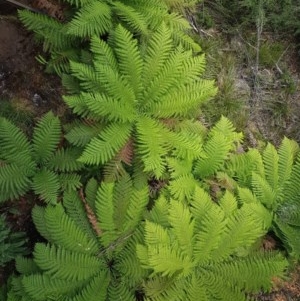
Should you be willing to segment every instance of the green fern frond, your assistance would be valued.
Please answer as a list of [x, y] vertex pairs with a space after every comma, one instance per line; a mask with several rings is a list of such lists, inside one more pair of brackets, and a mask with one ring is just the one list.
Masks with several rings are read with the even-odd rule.
[[52, 51], [53, 50], [57, 50], [69, 48], [70, 46], [75, 40], [74, 36], [69, 35], [66, 33], [65, 26], [54, 18], [50, 18], [43, 14], [39, 14], [31, 12], [28, 10], [19, 10], [18, 15], [20, 19], [25, 25], [28, 29], [34, 31], [38, 36], [43, 37], [44, 41], [44, 49]]
[[61, 191], [66, 192], [75, 191], [81, 187], [82, 185], [81, 180], [81, 176], [77, 174], [73, 173], [61, 173], [63, 174], [59, 174], [59, 180]]
[[16, 126], [11, 122], [5, 118], [0, 118], [0, 160], [8, 161], [8, 163], [16, 163], [21, 165], [30, 163], [32, 161], [31, 156], [31, 148], [28, 140], [24, 133]]
[[165, 227], [169, 225], [168, 218], [169, 207], [169, 203], [167, 199], [162, 195], [155, 201], [155, 205], [151, 210], [146, 216], [149, 221], [159, 224]]
[[44, 274], [35, 274], [22, 277], [22, 285], [26, 293], [32, 300], [40, 301], [49, 300], [59, 300], [63, 295], [68, 293], [74, 291], [80, 287], [78, 283], [76, 282], [53, 278], [51, 276]]
[[170, 31], [166, 25], [162, 24], [152, 36], [150, 41], [146, 45], [146, 54], [144, 57], [144, 68], [145, 72], [141, 75], [143, 76], [142, 83], [145, 87], [147, 84], [152, 82], [155, 78], [161, 71], [173, 47]]
[[296, 142], [289, 139], [285, 137], [282, 142], [279, 148], [278, 153], [279, 158], [278, 163], [279, 183], [284, 183], [289, 179], [292, 169], [293, 164], [299, 148], [298, 144]]
[[97, 194], [98, 188], [98, 184], [95, 178], [90, 178], [85, 187], [85, 199], [87, 203], [91, 208], [93, 211], [94, 213], [95, 211], [95, 202]]
[[83, 166], [83, 164], [77, 161], [76, 161], [80, 154], [81, 153], [79, 149], [69, 147], [71, 148], [62, 148], [57, 150], [49, 160], [47, 167], [54, 171], [65, 172], [79, 171]]
[[264, 178], [257, 174], [253, 172], [252, 175], [252, 184], [253, 190], [257, 198], [268, 208], [273, 208], [274, 205], [276, 205], [276, 192]]
[[92, 124], [87, 124], [82, 122], [78, 122], [73, 125], [71, 125], [71, 129], [65, 134], [65, 137], [72, 145], [81, 147], [86, 145], [90, 142], [92, 138], [96, 137], [103, 128], [103, 125], [98, 123], [93, 122]]
[[[64, 248], [71, 251], [75, 250], [80, 253], [87, 254], [95, 254], [98, 250], [98, 245], [97, 240], [92, 240], [90, 236], [73, 221], [69, 216], [65, 214], [63, 207], [59, 203], [54, 207], [49, 206], [45, 209], [44, 216], [44, 222], [46, 225], [46, 230], [51, 234], [49, 241], [57, 245], [65, 246]], [[38, 212], [36, 210], [36, 215]]]
[[95, 206], [96, 206], [96, 213], [99, 223], [100, 228], [103, 232], [100, 238], [102, 243], [106, 248], [111, 243], [118, 237], [118, 232], [114, 220], [113, 196], [114, 183], [102, 183], [98, 190], [97, 195]]
[[93, 91], [102, 92], [101, 83], [99, 78], [97, 75], [94, 71], [93, 67], [86, 64], [80, 63], [73, 61], [69, 62], [70, 66], [70, 70], [73, 76], [80, 81], [80, 91]]
[[118, 63], [113, 50], [107, 43], [102, 40], [97, 36], [93, 36], [91, 39], [90, 47], [92, 54], [93, 52], [95, 63], [95, 70], [98, 71], [96, 66], [101, 66], [103, 65], [108, 66], [112, 68], [112, 70], [118, 70]]
[[293, 258], [298, 259], [300, 258], [300, 237], [299, 233], [300, 227], [291, 226], [278, 218], [276, 218], [275, 232], [282, 240], [286, 249]]
[[47, 202], [52, 204], [56, 204], [59, 192], [60, 185], [59, 180], [59, 176], [55, 173], [46, 169], [42, 169], [41, 171], [37, 172], [34, 176], [32, 180], [32, 187], [36, 194], [38, 194], [41, 198]]
[[271, 144], [269, 142], [263, 153], [263, 158], [265, 174], [265, 177], [269, 184], [275, 192], [277, 190], [279, 178], [278, 169], [278, 165], [279, 157], [275, 147]]
[[104, 34], [110, 30], [113, 26], [111, 16], [111, 8], [108, 4], [103, 1], [91, 1], [78, 10], [75, 16], [68, 25], [67, 29], [67, 33], [72, 36], [73, 35], [85, 38], [87, 36], [100, 35], [100, 36]]
[[224, 212], [226, 217], [228, 217], [234, 213], [238, 208], [238, 204], [236, 199], [233, 194], [226, 190], [226, 191], [221, 199], [220, 198], [219, 204], [222, 209]]
[[134, 91], [134, 92], [137, 97], [140, 93], [142, 88], [141, 81], [141, 75], [142, 71], [143, 63], [139, 49], [137, 40], [133, 39], [133, 35], [119, 25], [114, 32], [114, 48], [118, 61], [118, 65], [119, 71], [124, 77]]
[[109, 285], [110, 278], [108, 273], [104, 270], [103, 270], [95, 277], [82, 289], [73, 297], [67, 299], [73, 301], [80, 301], [84, 300], [93, 301], [106, 300], [107, 294], [107, 292]]
[[198, 183], [195, 179], [192, 174], [188, 173], [189, 174], [182, 175], [174, 179], [170, 180], [169, 184], [169, 188], [172, 196], [176, 199], [183, 201], [187, 199], [190, 199], [193, 195], [195, 190], [195, 186], [199, 185], [198, 184]]
[[63, 204], [66, 210], [67, 215], [75, 222], [77, 226], [84, 230], [91, 238], [91, 239], [95, 239], [96, 238], [96, 234], [91, 227], [91, 225], [87, 215], [87, 212], [83, 202], [80, 198], [77, 192], [73, 190], [64, 194], [63, 200]]
[[170, 201], [169, 218], [169, 222], [174, 234], [180, 250], [182, 255], [191, 258], [193, 254], [193, 247], [194, 226], [195, 221], [193, 219], [191, 213], [188, 209], [183, 203], [176, 201]]
[[108, 300], [117, 300], [121, 298], [122, 301], [135, 301], [135, 292], [131, 289], [129, 289], [125, 282], [116, 281], [112, 283], [111, 283], [108, 289]]
[[231, 141], [228, 141], [228, 138], [221, 133], [215, 133], [203, 146], [204, 153], [203, 157], [195, 162], [194, 172], [196, 176], [203, 179], [204, 178], [213, 175], [217, 171], [223, 166], [226, 159], [229, 155], [232, 145]]
[[144, 171], [153, 171], [156, 177], [161, 177], [165, 169], [165, 164], [163, 156], [167, 154], [167, 151], [165, 147], [165, 142], [164, 135], [165, 129], [155, 120], [145, 116], [140, 118], [137, 121], [136, 127], [138, 135], [138, 149], [140, 154], [141, 154], [144, 165]]
[[51, 277], [59, 279], [66, 280], [74, 282], [86, 280], [94, 276], [101, 270], [105, 269], [105, 264], [101, 260], [97, 259], [93, 256], [86, 254], [79, 253], [75, 251], [70, 251], [60, 247], [53, 246], [37, 243], [33, 253], [35, 262], [41, 270]]
[[130, 124], [119, 124], [115, 123], [107, 126], [96, 138], [92, 138], [90, 143], [86, 146], [84, 151], [78, 161], [88, 164], [102, 164], [113, 158], [114, 154], [121, 149], [123, 145], [127, 142], [131, 133], [131, 128]]
[[61, 137], [61, 126], [60, 122], [58, 118], [54, 116], [52, 112], [50, 112], [45, 115], [42, 118], [37, 124], [34, 130], [33, 137], [33, 147], [35, 158], [37, 162], [43, 163], [47, 162], [56, 149], [60, 141]]
[[16, 268], [18, 272], [24, 274], [22, 275], [27, 275], [40, 272], [40, 270], [32, 258], [28, 258], [19, 256], [17, 257], [16, 258]]
[[[213, 81], [207, 81], [203, 80], [200, 82], [195, 82], [190, 85], [184, 85], [186, 84], [176, 86], [176, 89], [171, 90], [169, 85], [165, 89], [170, 89], [168, 93], [158, 99], [153, 100], [149, 107], [149, 112], [157, 117], [159, 116], [164, 118], [175, 117], [186, 117], [199, 106], [202, 102], [206, 101], [210, 98], [215, 95], [216, 91]], [[179, 103], [178, 99], [182, 100]]]
[[147, 21], [141, 13], [133, 8], [134, 7], [125, 4], [119, 1], [116, 1], [116, 2], [112, 4], [112, 8], [121, 21], [124, 21], [133, 32], [136, 32], [141, 34], [146, 35], [148, 30]]
[[0, 201], [5, 201], [11, 199], [15, 199], [22, 195], [26, 193], [30, 187], [31, 183], [31, 179], [28, 177], [27, 172], [32, 173], [34, 172], [34, 167], [30, 166], [31, 165], [24, 167], [30, 169], [28, 170], [21, 167], [17, 164], [1, 164], [0, 169], [0, 189], [1, 187]]
[[136, 116], [136, 113], [130, 103], [122, 102], [106, 95], [106, 94], [95, 93], [91, 94], [85, 93], [86, 94], [81, 93], [89, 110], [98, 116], [102, 117], [111, 122], [133, 122]]
[[149, 201], [148, 192], [148, 188], [149, 187], [145, 186], [143, 187], [138, 189], [134, 188], [131, 195], [128, 207], [126, 212], [125, 221], [123, 227], [124, 227], [124, 231], [131, 231], [135, 229], [137, 227], [141, 220], [146, 207], [147, 206]]

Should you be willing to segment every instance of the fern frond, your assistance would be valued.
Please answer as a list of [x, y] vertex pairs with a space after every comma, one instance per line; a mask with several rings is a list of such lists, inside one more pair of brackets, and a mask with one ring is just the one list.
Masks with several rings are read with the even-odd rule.
[[82, 186], [81, 180], [81, 176], [77, 174], [73, 173], [61, 173], [63, 174], [59, 174], [59, 181], [61, 190], [64, 193], [72, 191], [76, 191], [78, 189]]
[[155, 116], [160, 117], [166, 118], [173, 117], [187, 117], [193, 110], [193, 114], [197, 108], [202, 103], [210, 98], [215, 95], [216, 91], [214, 87], [214, 83], [211, 81], [200, 80], [202, 81], [191, 83], [193, 84], [188, 85], [179, 85], [175, 88], [171, 89], [164, 95], [154, 102], [149, 105], [149, 112]]
[[143, 86], [145, 86], [152, 82], [155, 78], [161, 71], [164, 65], [168, 58], [169, 54], [173, 48], [170, 30], [169, 31], [168, 27], [163, 24], [154, 32], [149, 41], [146, 45], [146, 54], [144, 57], [144, 71], [142, 75], [142, 80]]
[[111, 7], [103, 1], [91, 1], [78, 10], [74, 18], [69, 23], [67, 28], [67, 32], [69, 35], [73, 35], [77, 36], [82, 37], [97, 35], [102, 35], [109, 31], [113, 26], [111, 16]]
[[114, 36], [115, 40], [114, 44], [116, 56], [118, 60], [119, 71], [129, 83], [135, 94], [137, 97], [140, 93], [142, 88], [141, 81], [141, 75], [142, 71], [143, 63], [140, 52], [138, 46], [137, 40], [133, 39], [133, 35], [119, 25], [114, 32]]
[[101, 82], [99, 78], [95, 72], [93, 67], [86, 64], [80, 63], [74, 61], [70, 61], [70, 69], [72, 76], [79, 80], [80, 91], [84, 91], [88, 92], [89, 91], [102, 92], [103, 88], [101, 86]]
[[182, 175], [174, 179], [170, 180], [169, 185], [169, 189], [171, 194], [175, 199], [183, 201], [187, 199], [189, 199], [193, 196], [195, 189], [195, 188], [198, 184], [198, 183], [193, 176], [194, 175], [187, 173], [189, 174]]
[[145, 226], [145, 241], [148, 246], [148, 248], [138, 244], [137, 247], [137, 255], [141, 261], [144, 267], [153, 269], [155, 273], [162, 273], [163, 277], [165, 275], [173, 276], [176, 272], [183, 272], [185, 276], [190, 272], [191, 268], [191, 263], [189, 258], [185, 255], [181, 254], [179, 250], [175, 249], [170, 246], [171, 239], [169, 235], [168, 231], [161, 226], [148, 221], [146, 221]]
[[59, 180], [59, 176], [55, 173], [46, 169], [42, 169], [41, 171], [37, 172], [34, 176], [32, 180], [32, 187], [36, 194], [38, 194], [41, 198], [47, 202], [52, 204], [56, 204], [59, 193], [60, 185]]
[[114, 183], [102, 183], [98, 190], [97, 195], [95, 206], [96, 208], [96, 213], [101, 231], [103, 232], [100, 238], [103, 245], [106, 247], [115, 240], [118, 236], [118, 234], [114, 220], [113, 196]]
[[122, 301], [135, 301], [135, 292], [131, 289], [122, 281], [113, 281], [115, 282], [111, 282], [109, 287], [108, 288], [108, 300], [117, 300], [121, 298]]
[[197, 177], [202, 178], [213, 175], [217, 171], [223, 166], [226, 158], [228, 158], [229, 154], [232, 147], [232, 143], [221, 133], [215, 133], [203, 146], [204, 154], [203, 158], [196, 161], [194, 171]]
[[256, 196], [266, 207], [270, 209], [271, 208], [275, 205], [276, 201], [276, 193], [273, 189], [269, 184], [266, 179], [265, 179], [256, 173], [254, 171], [252, 174], [252, 184], [253, 190]]
[[177, 242], [182, 255], [192, 258], [193, 250], [194, 244], [193, 246], [194, 226], [195, 221], [192, 218], [191, 212], [189, 210], [182, 202], [178, 201], [170, 201], [169, 218], [169, 222], [173, 232], [176, 238], [176, 242]]
[[40, 270], [32, 258], [28, 258], [19, 256], [16, 258], [15, 264], [16, 262], [16, 268], [18, 272], [24, 274], [22, 275], [27, 275], [40, 272]]
[[144, 212], [149, 200], [148, 193], [148, 188], [149, 187], [145, 186], [143, 188], [137, 189], [133, 189], [133, 191], [130, 198], [129, 205], [127, 209], [125, 218], [124, 227], [124, 231], [131, 231], [135, 229], [141, 221]]
[[27, 174], [28, 171], [29, 175], [33, 173], [35, 169], [34, 166], [25, 166], [25, 170], [17, 164], [6, 164], [2, 165], [3, 163], [0, 166], [0, 187], [1, 191], [0, 196], [0, 201], [5, 201], [11, 199], [15, 199], [27, 192], [31, 184], [31, 180]]
[[154, 223], [160, 224], [161, 225], [165, 227], [169, 225], [168, 218], [169, 203], [166, 198], [162, 195], [155, 201], [155, 204], [151, 211], [146, 215], [148, 220]]
[[3, 160], [8, 163], [16, 163], [21, 166], [22, 165], [28, 165], [32, 162], [31, 153], [31, 148], [28, 140], [24, 133], [16, 126], [11, 122], [5, 118], [0, 118], [0, 160]]
[[61, 137], [61, 126], [60, 122], [58, 118], [54, 116], [52, 112], [50, 112], [45, 115], [42, 118], [37, 124], [34, 129], [33, 138], [33, 145], [34, 155], [37, 161], [38, 162], [43, 163], [47, 162], [57, 147], [60, 141]]
[[165, 145], [165, 140], [163, 136], [166, 130], [155, 120], [145, 116], [146, 117], [140, 117], [137, 121], [136, 128], [137, 132], [138, 146], [138, 150], [142, 158], [144, 165], [144, 171], [153, 171], [156, 177], [161, 177], [164, 171], [165, 167], [163, 156], [165, 156], [167, 152]]
[[33, 252], [34, 256], [34, 260], [37, 265], [43, 270], [45, 274], [51, 277], [58, 279], [66, 280], [74, 282], [85, 280], [87, 280], [97, 274], [101, 270], [105, 269], [105, 263], [93, 256], [86, 254], [81, 253], [77, 253], [76, 250], [72, 251], [67, 250], [61, 247], [57, 247], [53, 245], [48, 245], [37, 243]]
[[279, 179], [278, 170], [278, 165], [279, 157], [275, 147], [271, 144], [269, 142], [263, 153], [263, 158], [265, 174], [265, 177], [269, 184], [272, 189], [276, 192], [279, 182], [278, 184]]
[[126, 143], [129, 138], [132, 129], [130, 124], [123, 124], [113, 123], [104, 128], [101, 132], [96, 138], [92, 138], [89, 144], [86, 146], [84, 151], [78, 161], [88, 164], [102, 164], [108, 162]]
[[266, 231], [263, 227], [263, 217], [258, 217], [262, 220], [259, 222], [254, 216], [253, 211], [250, 205], [244, 204], [240, 209], [235, 212], [228, 218], [226, 228], [224, 234], [222, 235], [220, 243], [217, 249], [212, 252], [212, 256], [213, 260], [217, 261], [223, 259], [229, 255], [239, 251], [239, 249], [244, 248], [251, 246], [257, 239], [257, 238], [262, 236]]
[[226, 217], [228, 217], [234, 213], [237, 209], [238, 208], [238, 204], [236, 199], [233, 194], [226, 190], [226, 191], [222, 198], [220, 199], [219, 204], [222, 209], [224, 212]]
[[83, 202], [79, 197], [77, 192], [75, 191], [69, 191], [71, 192], [64, 193], [63, 202], [64, 207], [66, 208], [66, 212], [69, 217], [75, 222], [77, 226], [84, 230], [92, 239], [95, 239], [96, 237], [95, 233], [92, 228], [89, 220], [87, 214], [86, 209]]
[[90, 178], [85, 187], [85, 199], [87, 203], [91, 208], [95, 213], [95, 202], [97, 194], [98, 186], [98, 184], [95, 178]]
[[95, 277], [93, 277], [91, 281], [82, 289], [74, 296], [70, 298], [67, 298], [71, 301], [80, 301], [84, 300], [89, 301], [94, 301], [105, 300], [107, 296], [107, 291], [109, 286], [110, 276], [105, 270], [101, 270], [101, 272]]
[[78, 123], [75, 123], [67, 133], [65, 137], [72, 145], [81, 147], [87, 145], [91, 140], [93, 138], [97, 136], [103, 128], [102, 124], [95, 123], [89, 124], [82, 122]]
[[147, 35], [148, 28], [147, 24], [147, 20], [145, 20], [144, 16], [139, 11], [135, 10], [132, 6], [126, 5], [119, 1], [115, 1], [117, 2], [112, 3], [112, 8], [118, 17], [127, 24], [130, 29], [134, 32], [141, 33], [139, 34]]
[[57, 150], [49, 160], [47, 167], [48, 168], [52, 170], [62, 172], [67, 172], [78, 171], [83, 168], [83, 164], [77, 161], [76, 161], [80, 154], [80, 150], [76, 148], [70, 148], [62, 148]]
[[279, 238], [280, 237], [283, 242], [285, 247], [288, 251], [295, 259], [299, 259], [300, 257], [300, 238], [299, 231], [300, 227], [294, 227], [276, 218], [276, 222], [275, 231]]
[[96, 71], [98, 71], [97, 66], [109, 66], [113, 70], [117, 71], [118, 69], [118, 63], [114, 53], [113, 48], [109, 47], [109, 45], [98, 37], [99, 36], [94, 36], [91, 38], [90, 49], [94, 56], [94, 62], [95, 60], [94, 66]]
[[84, 97], [85, 102], [90, 111], [99, 116], [99, 117], [103, 117], [107, 120], [111, 122], [133, 122], [136, 116], [136, 112], [130, 103], [126, 102], [126, 100], [122, 101], [117, 100], [112, 97], [110, 97], [105, 94], [95, 93], [91, 94], [86, 93], [82, 93], [82, 97]]
[[299, 148], [298, 144], [294, 141], [290, 140], [289, 139], [285, 137], [282, 142], [279, 148], [278, 153], [279, 158], [278, 161], [278, 166], [279, 182], [281, 185], [285, 183], [289, 178], [291, 173], [293, 164]]
[[[61, 204], [58, 204], [54, 207], [48, 206], [43, 214], [44, 218], [44, 223], [46, 223], [46, 229], [51, 235], [49, 241], [57, 245], [63, 246], [67, 250], [71, 251], [75, 250], [80, 253], [87, 254], [94, 254], [98, 252], [98, 245], [97, 240], [92, 240], [90, 236], [82, 229], [65, 213], [63, 208]], [[35, 213], [39, 214], [40, 210]]]
[[[237, 287], [241, 287], [247, 292], [257, 292], [262, 289], [265, 291], [269, 290], [272, 286], [271, 277], [282, 276], [282, 272], [287, 266], [287, 261], [278, 253], [270, 253], [268, 254], [253, 254], [248, 257], [244, 258], [240, 258], [228, 261], [223, 263], [219, 266], [215, 265], [216, 271], [220, 270], [220, 274], [218, 271], [217, 273], [220, 277], [220, 279], [228, 279], [229, 276], [231, 280], [230, 284], [231, 288]], [[242, 271], [244, 277], [240, 277], [239, 271]]]
[[84, 98], [83, 95], [79, 94], [78, 95], [64, 96], [63, 97], [64, 102], [74, 111], [72, 112], [84, 118], [92, 119], [93, 120], [97, 120], [97, 116], [94, 114], [92, 114], [88, 108]]
[[27, 10], [19, 10], [18, 15], [20, 19], [25, 25], [27, 29], [35, 32], [38, 36], [43, 38], [44, 42], [44, 51], [49, 51], [47, 50], [53, 51], [65, 49], [68, 49], [76, 39], [74, 36], [68, 35], [65, 30], [64, 24], [60, 23], [60, 22], [53, 18], [49, 18], [49, 17], [43, 14], [39, 14], [31, 12]]
[[48, 300], [58, 300], [62, 296], [78, 289], [80, 285], [76, 282], [75, 282], [54, 278], [45, 274], [35, 274], [22, 277], [22, 285], [26, 293], [30, 296], [31, 300], [41, 301]]

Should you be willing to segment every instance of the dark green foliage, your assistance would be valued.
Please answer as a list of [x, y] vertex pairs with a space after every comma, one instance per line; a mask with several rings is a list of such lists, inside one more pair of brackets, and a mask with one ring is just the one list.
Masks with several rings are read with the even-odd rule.
[[52, 113], [48, 113], [39, 121], [34, 129], [31, 143], [20, 129], [4, 118], [0, 118], [0, 189], [1, 193], [0, 197], [0, 201], [5, 201], [11, 199], [15, 199], [23, 195], [32, 188], [42, 199], [48, 202], [56, 203], [58, 197], [63, 187], [64, 191], [78, 188], [80, 185], [80, 176], [71, 173], [82, 169], [82, 164], [76, 161], [80, 153], [74, 148], [60, 148], [62, 136], [60, 121]]
[[[173, 45], [170, 32], [164, 24], [152, 37], [147, 46], [140, 47], [130, 33], [121, 26], [117, 27], [107, 43], [96, 37], [92, 37], [91, 50], [94, 56], [92, 65], [88, 65], [71, 62], [72, 75], [79, 81], [82, 91], [79, 95], [65, 96], [66, 103], [72, 108], [74, 112], [83, 117], [101, 121], [104, 125], [102, 129], [97, 132], [97, 121], [90, 129], [84, 125], [75, 126], [67, 135], [67, 139], [75, 145], [82, 145], [86, 143], [84, 151], [78, 161], [88, 164], [105, 164], [115, 159], [125, 162], [128, 154], [133, 153], [141, 158], [145, 172], [152, 172], [157, 177], [161, 177], [165, 170], [165, 156], [169, 154], [172, 149], [174, 154], [195, 158], [199, 156], [201, 138], [197, 137], [200, 133], [190, 133], [186, 124], [186, 119], [196, 115], [198, 106], [216, 93], [212, 81], [203, 80], [199, 77], [203, 71], [205, 62], [203, 55], [195, 56], [179, 47]], [[133, 144], [133, 150], [127, 144]], [[91, 137], [89, 141], [83, 137]]]
[[17, 255], [22, 255], [26, 253], [27, 253], [26, 243], [27, 239], [26, 238], [25, 233], [19, 232], [13, 232], [8, 225], [5, 219], [5, 215], [0, 215], [0, 267], [2, 267], [8, 262], [15, 259]]

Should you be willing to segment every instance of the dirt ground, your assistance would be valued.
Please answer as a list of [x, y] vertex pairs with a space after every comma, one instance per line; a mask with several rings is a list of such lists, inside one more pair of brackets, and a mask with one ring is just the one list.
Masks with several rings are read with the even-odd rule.
[[[0, 3], [0, 111], [1, 109], [1, 102], [6, 101], [11, 102], [17, 109], [32, 113], [33, 117], [36, 118], [51, 110], [58, 115], [62, 116], [66, 110], [63, 104], [61, 96], [63, 92], [60, 82], [60, 79], [52, 75], [45, 74], [42, 67], [35, 58], [43, 50], [34, 41], [33, 35], [25, 30], [18, 21], [16, 15], [16, 8], [4, 3]], [[293, 301], [300, 300], [300, 268], [292, 272], [288, 281], [278, 283], [272, 292], [268, 294], [261, 294], [256, 297], [256, 300], [267, 301]], [[24, 230], [33, 234], [35, 239], [37, 234], [33, 229], [28, 229], [28, 224], [32, 227], [30, 215], [30, 209], [32, 205], [21, 200], [20, 206], [26, 206], [19, 209], [24, 213], [17, 216], [10, 216], [10, 220], [16, 223], [17, 229]], [[9, 268], [0, 272], [0, 283], [3, 277], [11, 269]], [[6, 206], [0, 205], [0, 213], [5, 211]], [[29, 1], [29, 5], [35, 4]]]

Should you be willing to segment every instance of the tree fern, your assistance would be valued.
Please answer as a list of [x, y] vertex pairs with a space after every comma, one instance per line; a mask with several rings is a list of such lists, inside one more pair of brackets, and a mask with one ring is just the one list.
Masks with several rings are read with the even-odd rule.
[[76, 161], [80, 153], [74, 148], [68, 148], [64, 149], [59, 146], [62, 139], [61, 126], [58, 118], [50, 112], [43, 117], [37, 124], [33, 131], [33, 136], [31, 141], [27, 138], [23, 132], [6, 119], [0, 119], [0, 158], [1, 162], [0, 169], [0, 188], [1, 192], [0, 201], [4, 201], [10, 199], [16, 199], [24, 194], [32, 188], [42, 199], [48, 202], [55, 203], [63, 188], [78, 188], [80, 185], [80, 177], [72, 175], [69, 179], [70, 183], [66, 185], [68, 172], [78, 171], [82, 168], [82, 164]]
[[[143, 213], [148, 202], [148, 193], [147, 184], [141, 187], [135, 183], [128, 176], [117, 183], [102, 183], [98, 189], [95, 202], [96, 212], [95, 211], [96, 221], [88, 218], [88, 213], [83, 201], [74, 191], [66, 194], [62, 202], [54, 206], [50, 205], [43, 207], [36, 206], [33, 211], [33, 219], [38, 230], [46, 239], [48, 243], [36, 243], [33, 254], [32, 259], [18, 259], [17, 267], [21, 276], [14, 281], [13, 290], [16, 300], [57, 300], [61, 299], [81, 301], [86, 300], [114, 300], [117, 295], [126, 300], [135, 300], [135, 292], [139, 287], [142, 279], [148, 272], [142, 269], [135, 253], [135, 247], [137, 243], [142, 241], [143, 233], [140, 225]], [[129, 195], [127, 205], [123, 207], [122, 213], [118, 211], [123, 199], [121, 192], [125, 187]], [[95, 222], [100, 231], [96, 232], [94, 228]], [[122, 215], [124, 216], [121, 224], [118, 218]]]
[[245, 189], [239, 190], [240, 198], [244, 201], [246, 197], [252, 203], [258, 203], [263, 204], [270, 213], [275, 214], [273, 221], [273, 228], [288, 250], [290, 250], [292, 255], [298, 258], [300, 254], [297, 241], [299, 240], [299, 234], [300, 216], [298, 213], [300, 209], [299, 204], [300, 195], [298, 186], [300, 170], [298, 148], [298, 144], [288, 138], [284, 138], [277, 151], [274, 146], [269, 143], [261, 154], [256, 150], [251, 150], [243, 154], [237, 154], [232, 157], [227, 166], [228, 173]]
[[[168, 203], [168, 223], [163, 226], [157, 222], [146, 221], [145, 228], [145, 236], [144, 245], [137, 245], [137, 253], [143, 266], [152, 270], [151, 278], [143, 285], [147, 296], [146, 300], [199, 300], [199, 295], [195, 295], [196, 291], [204, 297], [200, 300], [213, 300], [216, 295], [221, 300], [246, 300], [245, 292], [258, 291], [263, 287], [266, 291], [270, 286], [270, 281], [273, 273], [280, 275], [287, 264], [279, 254], [252, 254], [240, 256], [238, 250], [246, 245], [251, 246], [262, 233], [262, 227], [256, 223], [256, 213], [247, 210], [247, 206], [233, 209], [231, 215], [228, 211], [226, 216], [221, 206], [214, 204], [208, 196], [205, 203], [197, 196], [204, 195], [202, 190], [198, 190], [190, 201], [190, 205], [173, 200]], [[253, 273], [257, 273], [257, 277], [253, 277]], [[153, 210], [158, 210], [155, 205]], [[263, 275], [258, 271], [263, 270]], [[228, 282], [223, 281], [228, 278]]]
[[[86, 116], [91, 113], [97, 118], [106, 120], [107, 126], [87, 144], [83, 153], [79, 160], [84, 163], [91, 164], [104, 164], [111, 160], [130, 139], [134, 139], [134, 145], [137, 150], [137, 154], [141, 156], [145, 171], [153, 173], [159, 178], [164, 172], [166, 163], [165, 157], [173, 147], [177, 155], [180, 149], [187, 149], [181, 156], [188, 154], [192, 158], [199, 156], [200, 147], [196, 141], [189, 141], [192, 136], [180, 129], [180, 118], [189, 116], [196, 107], [216, 92], [212, 82], [203, 80], [198, 77], [203, 70], [204, 63], [202, 55], [198, 59], [193, 57], [191, 52], [184, 52], [181, 48], [177, 48], [172, 45], [170, 33], [166, 26], [162, 26], [152, 37], [146, 51], [142, 51], [130, 33], [119, 25], [109, 39], [108, 45], [102, 41], [98, 42], [93, 37], [91, 50], [94, 54], [93, 68], [99, 79], [99, 86], [104, 90], [100, 94], [97, 90], [72, 96], [65, 96], [66, 103], [79, 115]], [[179, 118], [176, 129], [168, 128], [168, 118]], [[73, 75], [81, 81], [85, 74], [78, 69]], [[161, 48], [157, 43], [166, 38], [167, 46]], [[171, 101], [169, 106], [167, 98]], [[86, 77], [85, 82], [90, 81]], [[67, 133], [67, 137], [73, 136]]]

